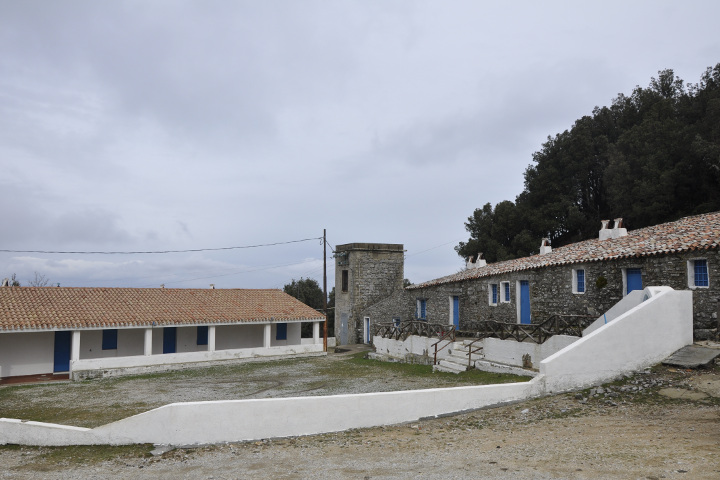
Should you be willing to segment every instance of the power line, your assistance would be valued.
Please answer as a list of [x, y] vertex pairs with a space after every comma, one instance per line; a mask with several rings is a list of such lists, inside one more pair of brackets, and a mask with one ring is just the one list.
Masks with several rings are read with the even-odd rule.
[[226, 247], [177, 250], [147, 251], [60, 251], [38, 250], [20, 250], [0, 249], [0, 252], [9, 253], [28, 253], [51, 254], [93, 254], [110, 255], [114, 254], [119, 255], [148, 254], [187, 253], [209, 251], [220, 251], [227, 250], [255, 248], [297, 243], [315, 240], [322, 240], [322, 237], [315, 237], [305, 239], [254, 245]]

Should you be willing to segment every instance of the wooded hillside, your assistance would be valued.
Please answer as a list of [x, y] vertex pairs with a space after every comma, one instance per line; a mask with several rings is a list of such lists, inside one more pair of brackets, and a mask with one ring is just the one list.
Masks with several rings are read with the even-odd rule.
[[475, 210], [465, 225], [471, 238], [455, 247], [460, 256], [467, 257], [482, 252], [489, 262], [525, 256], [538, 252], [541, 238], [549, 238], [555, 247], [597, 236], [601, 220], [622, 217], [627, 228], [634, 229], [678, 219], [684, 216], [720, 210], [720, 63], [704, 72], [699, 83], [686, 85], [669, 70], [663, 70], [646, 88], [636, 87], [630, 96], [620, 94], [609, 107], [596, 107], [590, 115], [578, 119], [571, 129], [549, 138], [533, 156], [533, 163], [526, 169], [524, 190], [512, 201], [503, 201], [493, 206], [489, 203]]

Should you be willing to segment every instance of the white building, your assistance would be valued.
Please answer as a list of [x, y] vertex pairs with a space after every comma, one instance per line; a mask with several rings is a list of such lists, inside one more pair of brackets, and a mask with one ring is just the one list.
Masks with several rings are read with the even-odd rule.
[[[32, 287], [0, 287], [0, 380], [10, 377], [47, 374], [68, 376], [73, 379], [175, 368], [183, 364], [229, 360], [252, 357], [323, 354], [323, 342], [320, 336], [320, 325], [326, 318], [320, 313], [281, 291], [272, 289], [172, 289]], [[301, 338], [302, 323], [312, 323], [312, 338]]]

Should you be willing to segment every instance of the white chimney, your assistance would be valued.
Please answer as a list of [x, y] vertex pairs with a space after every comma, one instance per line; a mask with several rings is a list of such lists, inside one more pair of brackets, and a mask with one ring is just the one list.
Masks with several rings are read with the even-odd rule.
[[486, 260], [482, 258], [483, 253], [479, 253], [477, 261], [475, 261], [475, 257], [474, 256], [470, 256], [467, 261], [466, 264], [466, 269], [473, 269], [482, 267], [486, 265]]
[[627, 235], [627, 229], [623, 227], [623, 218], [616, 218], [612, 229], [608, 228], [609, 220], [602, 220], [602, 227], [599, 233], [599, 240], [616, 239]]
[[623, 227], [623, 219], [621, 218], [616, 218], [614, 221], [614, 227], [612, 230], [612, 238], [619, 238], [625, 236], [627, 236], [627, 229]]
[[541, 242], [540, 251], [540, 255], [546, 254], [551, 252], [552, 250], [549, 239], [547, 238], [543, 238]]
[[601, 228], [599, 232], [599, 240], [603, 241], [612, 238], [612, 231], [608, 228], [609, 220], [601, 220]]

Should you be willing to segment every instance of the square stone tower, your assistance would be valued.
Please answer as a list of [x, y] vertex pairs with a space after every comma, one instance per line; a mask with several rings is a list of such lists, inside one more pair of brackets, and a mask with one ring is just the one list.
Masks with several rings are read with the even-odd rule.
[[362, 312], [368, 307], [386, 298], [403, 287], [404, 269], [404, 250], [401, 244], [357, 243], [337, 245], [335, 253], [335, 334], [338, 345], [364, 343], [368, 328], [361, 317]]

